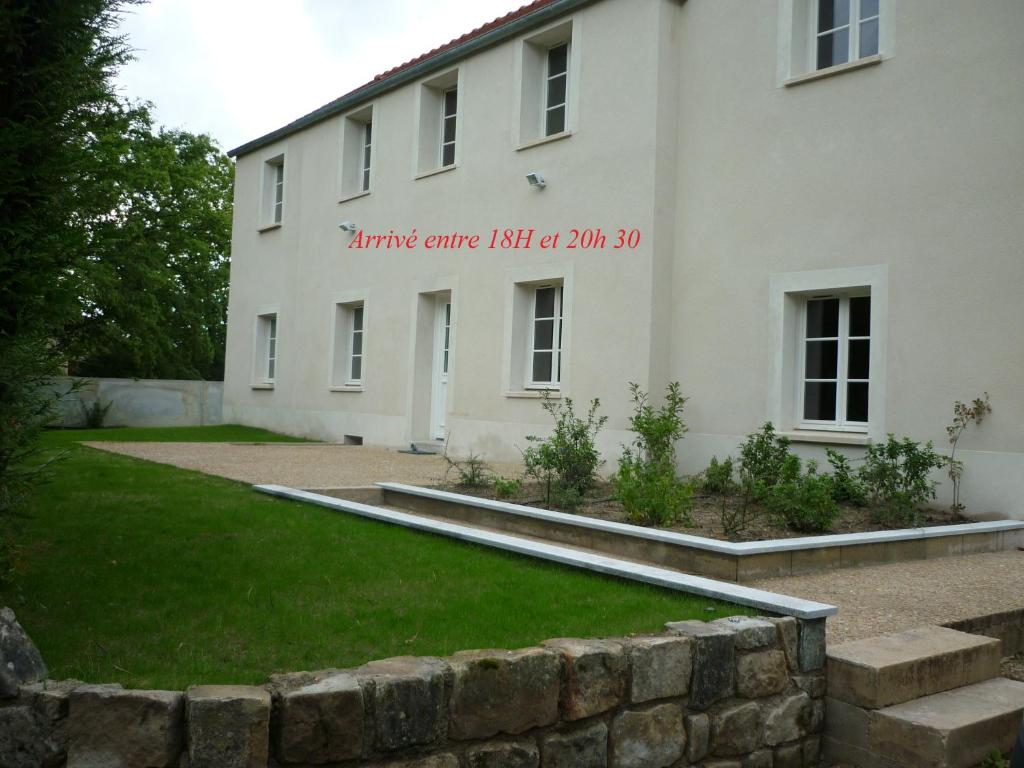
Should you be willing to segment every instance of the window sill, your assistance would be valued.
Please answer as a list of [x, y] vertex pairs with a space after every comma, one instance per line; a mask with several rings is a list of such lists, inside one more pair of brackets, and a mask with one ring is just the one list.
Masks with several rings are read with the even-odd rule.
[[824, 78], [881, 63], [882, 57], [879, 53], [872, 56], [795, 76], [784, 81], [783, 86], [788, 87]]
[[871, 444], [872, 440], [867, 433], [820, 430], [812, 430], [799, 429], [790, 431], [776, 433], [781, 437], [785, 437], [792, 442], [843, 445], [865, 446]]
[[531, 389], [529, 390], [513, 390], [504, 392], [504, 396], [508, 398], [533, 399], [542, 399], [546, 394], [549, 398], [558, 399], [562, 397], [562, 392], [558, 389]]
[[434, 176], [454, 170], [458, 168], [458, 163], [451, 165], [426, 171], [416, 174], [412, 179], [417, 180]]
[[276, 387], [274, 383], [253, 383], [250, 387], [254, 390], [272, 390]]
[[262, 225], [257, 228], [257, 231], [261, 233], [279, 229], [283, 226], [281, 223], [274, 223], [272, 224], [268, 224]]
[[371, 195], [372, 190], [364, 190], [366, 191], [361, 191], [340, 197], [338, 200], [339, 204], [352, 200], [364, 197]]
[[537, 146], [565, 139], [573, 136], [575, 132], [572, 130], [568, 130], [552, 135], [543, 137], [523, 143], [516, 147], [514, 151], [522, 151]]
[[363, 392], [364, 390], [362, 384], [353, 384], [349, 385], [331, 386], [327, 389], [332, 392]]

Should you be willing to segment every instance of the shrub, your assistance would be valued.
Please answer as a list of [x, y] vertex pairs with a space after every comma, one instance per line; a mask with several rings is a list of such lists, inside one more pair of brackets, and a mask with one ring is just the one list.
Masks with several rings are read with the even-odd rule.
[[972, 422], [980, 425], [986, 415], [992, 413], [988, 394], [986, 391], [981, 398], [977, 398], [969, 405], [957, 400], [954, 404], [954, 419], [952, 424], [946, 427], [947, 432], [951, 446], [950, 456], [948, 460], [948, 473], [952, 483], [953, 500], [951, 509], [958, 514], [963, 511], [964, 507], [960, 500], [960, 484], [963, 472], [963, 463], [955, 458], [958, 441], [965, 430]]
[[97, 429], [102, 428], [108, 412], [112, 405], [112, 401], [109, 401], [104, 405], [97, 399], [87, 406], [81, 399], [79, 403], [83, 416], [83, 424], [86, 429]]
[[826, 448], [826, 452], [832, 471], [830, 478], [832, 499], [838, 502], [849, 502], [861, 507], [867, 503], [867, 493], [864, 486], [854, 474], [849, 459], [831, 448]]
[[[739, 471], [743, 480], [752, 485], [756, 493], [761, 493], [782, 481], [787, 470], [792, 480], [792, 455], [789, 450], [789, 439], [776, 436], [773, 425], [767, 421], [759, 431], [750, 434], [740, 449]], [[800, 467], [797, 462], [797, 474]]]
[[624, 447], [615, 478], [615, 498], [619, 501], [630, 518], [637, 521], [661, 525], [669, 525], [680, 519], [690, 522], [689, 511], [693, 489], [676, 475], [676, 458], [675, 443], [688, 431], [682, 416], [687, 398], [682, 396], [678, 382], [671, 382], [666, 389], [664, 403], [656, 410], [650, 403], [648, 394], [642, 391], [638, 384], [630, 382], [634, 411], [630, 419], [630, 427], [636, 436], [631, 446]]
[[708, 466], [703, 472], [701, 482], [701, 490], [707, 494], [722, 494], [727, 493], [733, 488], [733, 461], [730, 456], [720, 462], [713, 456]]
[[921, 444], [906, 437], [898, 441], [890, 432], [885, 443], [870, 445], [859, 473], [875, 508], [876, 517], [883, 523], [917, 526], [919, 522], [918, 506], [935, 497], [936, 481], [930, 479], [930, 471], [946, 466], [948, 460], [934, 451], [932, 442]]
[[531, 435], [526, 438], [533, 444], [522, 453], [527, 474], [544, 484], [547, 505], [551, 505], [555, 494], [569, 500], [566, 490], [573, 489], [580, 500], [596, 481], [598, 467], [603, 463], [595, 446], [596, 436], [607, 420], [607, 416], [597, 416], [600, 402], [597, 398], [592, 400], [585, 419], [575, 415], [573, 399], [567, 397], [560, 401], [552, 400], [546, 392], [542, 408], [556, 421], [552, 433], [547, 439]]
[[495, 476], [492, 481], [495, 496], [499, 498], [508, 498], [513, 496], [519, 492], [522, 488], [522, 481], [517, 478], [506, 478], [499, 476]]
[[479, 488], [486, 486], [489, 482], [492, 471], [488, 464], [478, 455], [471, 452], [465, 460], [454, 460], [445, 453], [443, 457], [447, 464], [446, 475], [454, 470], [458, 478], [457, 484], [464, 487]]
[[808, 462], [807, 473], [799, 475], [799, 460], [793, 455], [797, 472], [795, 477], [786, 477], [768, 491], [765, 500], [766, 507], [791, 529], [804, 532], [821, 532], [829, 530], [840, 510], [832, 494], [832, 486], [831, 477], [817, 474], [817, 466], [815, 462]]

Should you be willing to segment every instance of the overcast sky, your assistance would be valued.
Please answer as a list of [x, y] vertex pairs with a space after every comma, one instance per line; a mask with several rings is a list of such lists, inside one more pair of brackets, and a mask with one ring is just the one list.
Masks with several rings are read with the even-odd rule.
[[158, 121], [167, 126], [208, 133], [226, 150], [271, 131], [357, 87], [382, 72], [525, 4], [529, 0], [152, 0], [146, 5], [134, 7], [124, 14], [122, 31], [128, 35], [137, 60], [125, 66], [117, 78], [120, 92], [129, 98], [152, 101]]

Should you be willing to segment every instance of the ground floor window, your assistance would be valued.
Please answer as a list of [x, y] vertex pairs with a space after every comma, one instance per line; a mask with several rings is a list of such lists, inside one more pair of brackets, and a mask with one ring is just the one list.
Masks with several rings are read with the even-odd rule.
[[277, 314], [261, 314], [257, 318], [256, 339], [255, 347], [257, 352], [255, 383], [273, 385], [276, 379], [278, 352]]
[[848, 295], [820, 295], [807, 298], [802, 307], [798, 412], [801, 416], [802, 425], [812, 428], [838, 428], [867, 429], [869, 409], [871, 340], [871, 295]]

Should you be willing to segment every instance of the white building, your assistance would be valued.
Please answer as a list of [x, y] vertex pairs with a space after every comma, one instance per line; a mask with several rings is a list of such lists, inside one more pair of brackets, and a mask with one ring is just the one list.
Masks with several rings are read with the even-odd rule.
[[[962, 440], [968, 511], [1024, 512], [1024, 2], [1006, 0], [541, 0], [384, 75], [283, 128], [238, 148], [224, 419], [320, 438], [396, 446], [448, 436], [451, 451], [505, 460], [549, 422], [537, 399], [545, 387], [583, 403], [598, 396], [610, 419], [601, 443], [612, 470], [630, 415], [627, 381], [659, 393], [671, 379], [683, 383], [690, 431], [680, 446], [682, 471], [697, 471], [714, 455], [732, 454], [743, 437], [769, 419], [808, 456], [833, 443], [852, 453], [890, 432], [945, 446], [953, 401], [990, 393], [994, 414]], [[528, 247], [506, 247], [505, 230], [534, 230]], [[427, 242], [427, 235], [480, 235], [477, 249], [453, 241]], [[354, 248], [390, 231], [417, 242]], [[528, 184], [531, 172], [543, 177], [546, 187]]]

